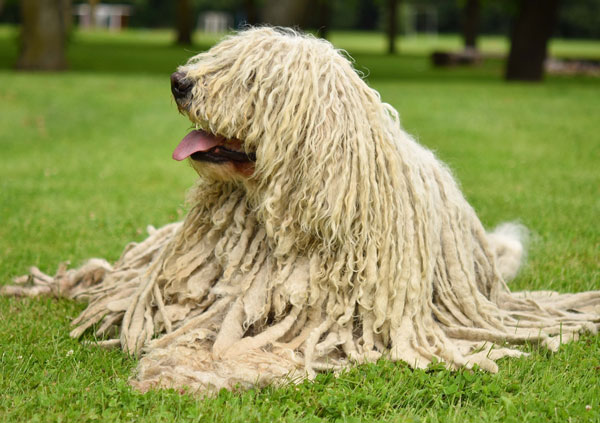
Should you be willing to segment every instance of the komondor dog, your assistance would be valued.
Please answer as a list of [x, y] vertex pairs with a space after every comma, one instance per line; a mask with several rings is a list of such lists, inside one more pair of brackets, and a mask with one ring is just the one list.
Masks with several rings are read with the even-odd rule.
[[187, 386], [204, 394], [223, 388], [259, 386], [313, 377], [318, 371], [337, 370], [382, 358], [422, 367], [439, 360], [451, 368], [478, 366], [495, 373], [500, 357], [523, 355], [515, 346], [532, 340], [553, 351], [583, 331], [596, 332], [600, 324], [600, 291], [571, 294], [551, 292], [511, 292], [505, 282], [516, 276], [524, 251], [515, 226], [505, 226], [489, 234], [461, 193], [449, 169], [401, 129], [397, 112], [360, 78], [347, 58], [327, 42], [284, 29], [256, 28], [233, 35], [206, 52], [194, 56], [171, 77], [173, 95], [179, 108], [196, 126], [176, 147], [172, 158], [189, 161], [200, 177], [189, 196], [189, 211], [184, 221], [153, 230], [145, 241], [128, 245], [115, 265], [94, 258], [78, 269], [62, 269], [52, 278], [36, 269], [18, 285], [4, 288], [4, 294], [29, 295], [48, 293], [86, 301], [90, 304], [74, 322], [74, 338], [93, 327], [105, 346], [114, 345], [141, 357], [133, 384], [140, 389]]

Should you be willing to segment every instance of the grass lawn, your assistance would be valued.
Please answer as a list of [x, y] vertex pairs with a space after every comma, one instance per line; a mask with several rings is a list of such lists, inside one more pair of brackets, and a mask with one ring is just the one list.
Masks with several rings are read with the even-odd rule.
[[[74, 34], [69, 52], [72, 71], [59, 74], [14, 73], [10, 68], [16, 57], [14, 28], [0, 26], [0, 284], [8, 283], [12, 276], [25, 273], [32, 264], [52, 274], [60, 261], [69, 260], [76, 266], [89, 256], [101, 256], [115, 261], [127, 241], [144, 239], [146, 224], [161, 225], [182, 217], [184, 192], [195, 179], [191, 168], [171, 160], [169, 155], [190, 126], [178, 113], [170, 96], [168, 74], [194, 52], [207, 47], [215, 38], [202, 37], [203, 43], [188, 49], [171, 46], [168, 32], [133, 31], [119, 35], [98, 33]], [[69, 323], [85, 306], [66, 300], [0, 298], [0, 421], [142, 421], [146, 422], [199, 421], [390, 421], [476, 421], [600, 421], [600, 336], [588, 336], [552, 355], [533, 345], [523, 347], [533, 354], [527, 358], [501, 360], [499, 374], [459, 372], [451, 373], [437, 367], [417, 372], [400, 363], [383, 362], [354, 369], [337, 378], [324, 373], [313, 383], [241, 393], [222, 392], [215, 398], [202, 400], [176, 391], [136, 392], [126, 384], [136, 361], [119, 351], [104, 351], [68, 338]], [[431, 70], [426, 54], [431, 48], [459, 46], [455, 36], [401, 40], [401, 56], [382, 56], [382, 37], [369, 34], [333, 33], [333, 42], [351, 52], [370, 83], [400, 112], [404, 127], [450, 165], [486, 227], [508, 220], [519, 220], [533, 231], [528, 264], [512, 286], [516, 289], [552, 289], [565, 292], [600, 288], [600, 79], [551, 77], [544, 84], [507, 84], [501, 80], [502, 62], [491, 61], [476, 69]], [[555, 41], [554, 53], [567, 56], [598, 55], [600, 42]], [[482, 46], [490, 51], [506, 51], [505, 40], [485, 37]]]

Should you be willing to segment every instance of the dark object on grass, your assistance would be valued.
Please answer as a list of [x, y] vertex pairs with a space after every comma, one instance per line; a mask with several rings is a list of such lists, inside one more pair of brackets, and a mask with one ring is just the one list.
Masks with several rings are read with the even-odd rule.
[[467, 49], [459, 52], [439, 51], [434, 51], [431, 55], [432, 64], [436, 67], [442, 67], [462, 65], [477, 65], [481, 63], [483, 59], [480, 53], [473, 49]]
[[600, 59], [581, 59], [571, 58], [567, 59], [549, 58], [545, 63], [545, 69], [549, 74], [562, 75], [577, 75], [600, 76]]

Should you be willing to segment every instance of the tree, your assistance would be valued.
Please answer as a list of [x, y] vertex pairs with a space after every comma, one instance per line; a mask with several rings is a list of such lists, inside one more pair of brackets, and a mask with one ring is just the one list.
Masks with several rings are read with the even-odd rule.
[[20, 49], [17, 64], [17, 69], [28, 70], [62, 70], [67, 68], [66, 52], [67, 30], [69, 20], [67, 15], [70, 11], [70, 0], [21, 0], [22, 24], [20, 38]]
[[512, 31], [510, 51], [505, 74], [507, 80], [539, 81], [543, 78], [544, 70], [544, 62], [547, 56], [547, 45], [552, 33], [557, 19], [559, 0], [521, 0], [518, 15]]
[[327, 39], [330, 27], [332, 14], [332, 7], [331, 0], [316, 0], [315, 10], [317, 11], [317, 32], [320, 37]]
[[90, 20], [89, 24], [90, 28], [96, 28], [97, 24], [96, 19], [96, 13], [97, 7], [99, 3], [99, 0], [90, 0], [88, 1], [89, 7]]
[[387, 6], [388, 20], [387, 25], [388, 47], [388, 54], [395, 54], [396, 52], [397, 19], [398, 15], [398, 0], [387, 0]]
[[307, 13], [306, 13], [311, 2], [310, 0], [266, 0], [263, 10], [263, 21], [268, 24], [282, 26], [303, 26]]
[[250, 25], [256, 25], [258, 22], [258, 16], [256, 4], [255, 0], [244, 0], [243, 3], [246, 16], [246, 23]]
[[176, 0], [176, 43], [180, 45], [190, 45], [192, 42], [192, 36], [193, 16], [189, 0]]
[[474, 52], [477, 51], [477, 38], [479, 29], [481, 10], [481, 5], [480, 0], [466, 0], [466, 1], [462, 10], [462, 32], [465, 51], [470, 51]]
[[377, 27], [379, 21], [380, 9], [376, 3], [372, 0], [358, 0], [357, 8], [358, 10], [357, 24], [357, 28], [363, 30], [375, 30]]

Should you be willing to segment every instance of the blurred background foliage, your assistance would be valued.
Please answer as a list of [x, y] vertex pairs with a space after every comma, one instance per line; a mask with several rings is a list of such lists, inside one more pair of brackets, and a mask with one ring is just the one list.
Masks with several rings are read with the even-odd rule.
[[[330, 0], [331, 18], [330, 26], [332, 30], [338, 29], [381, 30], [385, 25], [385, 10], [387, 6], [385, 0]], [[600, 38], [600, 0], [571, 0], [562, 2], [559, 8], [558, 19], [553, 36], [563, 38]], [[175, 17], [174, 1], [158, 0], [102, 0], [107, 4], [126, 4], [135, 7], [129, 23], [131, 27], [161, 28], [172, 27]], [[508, 34], [512, 17], [516, 11], [515, 0], [484, 0], [481, 7], [480, 32], [484, 34]], [[403, 0], [402, 5], [418, 8], [436, 7], [437, 13], [437, 30], [441, 33], [455, 33], [461, 30], [461, 10], [464, 5], [465, 0]], [[223, 11], [231, 14], [234, 18], [235, 28], [248, 22], [247, 8], [250, 3], [260, 12], [268, 0], [257, 0], [249, 2], [248, 0], [190, 0], [190, 8], [195, 17], [207, 11]], [[0, 23], [16, 24], [20, 21], [19, 0], [0, 0]], [[311, 13], [306, 19], [305, 29], [317, 29], [319, 25], [317, 13]], [[400, 32], [407, 30], [401, 26]], [[82, 3], [74, 0], [74, 4]], [[261, 19], [258, 12], [259, 24]]]

